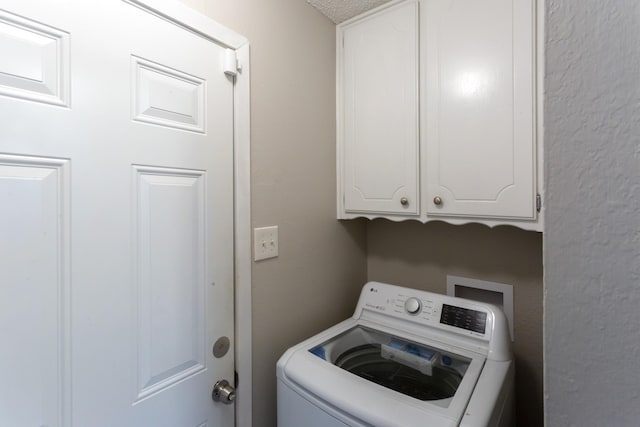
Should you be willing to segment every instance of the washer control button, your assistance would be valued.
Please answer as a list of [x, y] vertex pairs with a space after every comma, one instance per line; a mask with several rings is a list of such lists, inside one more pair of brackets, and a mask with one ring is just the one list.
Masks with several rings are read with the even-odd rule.
[[413, 297], [406, 299], [404, 306], [406, 311], [411, 314], [416, 314], [420, 312], [421, 308], [421, 303], [419, 299], [414, 297]]

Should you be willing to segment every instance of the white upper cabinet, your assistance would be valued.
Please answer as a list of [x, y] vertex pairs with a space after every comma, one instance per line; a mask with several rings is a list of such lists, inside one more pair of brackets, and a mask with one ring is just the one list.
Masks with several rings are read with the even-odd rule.
[[413, 0], [394, 5], [341, 26], [338, 32], [338, 93], [338, 136], [339, 144], [338, 163], [342, 162], [342, 186], [339, 190], [339, 203], [344, 211], [349, 213], [370, 212], [381, 214], [419, 215], [419, 181], [418, 88], [418, 1]]
[[426, 150], [423, 158], [426, 174], [425, 204], [427, 215], [500, 218], [536, 219], [535, 153], [536, 149], [534, 122], [535, 115], [534, 70], [535, 59], [534, 30], [535, 8], [530, 0], [427, 0], [423, 5], [424, 31], [422, 37], [423, 55], [422, 134]]
[[541, 109], [540, 80], [541, 56], [537, 46], [536, 0], [407, 0], [393, 2], [337, 26], [338, 218], [373, 218], [439, 220], [455, 223], [478, 222], [491, 226], [507, 224], [541, 232], [543, 226], [536, 195], [542, 192], [539, 158], [542, 151], [538, 120]]

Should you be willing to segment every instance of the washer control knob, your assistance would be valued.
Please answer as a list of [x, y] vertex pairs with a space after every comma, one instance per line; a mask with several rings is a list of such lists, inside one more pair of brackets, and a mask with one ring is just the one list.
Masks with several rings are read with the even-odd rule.
[[406, 311], [411, 314], [416, 314], [420, 312], [422, 306], [420, 300], [417, 298], [413, 297], [406, 299], [404, 306]]

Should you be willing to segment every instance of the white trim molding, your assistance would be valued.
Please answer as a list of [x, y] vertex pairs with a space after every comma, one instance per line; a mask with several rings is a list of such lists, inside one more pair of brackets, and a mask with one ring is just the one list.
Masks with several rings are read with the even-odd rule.
[[210, 18], [200, 13], [177, 1], [171, 0], [122, 0], [162, 18], [194, 33], [206, 39], [228, 48], [237, 49], [246, 44], [248, 44], [248, 40], [243, 36], [224, 26], [214, 21]]
[[252, 310], [251, 289], [251, 247], [250, 162], [250, 46], [246, 44], [237, 49], [237, 59], [241, 67], [236, 77], [234, 98], [235, 130], [234, 152], [235, 164], [235, 306], [236, 368], [239, 378], [236, 405], [236, 427], [252, 427]]

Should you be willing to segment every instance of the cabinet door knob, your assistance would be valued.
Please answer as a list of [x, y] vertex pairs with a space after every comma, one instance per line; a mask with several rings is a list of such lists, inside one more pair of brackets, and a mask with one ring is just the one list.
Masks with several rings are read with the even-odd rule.
[[402, 197], [400, 200], [401, 205], [403, 206], [407, 206], [409, 203], [409, 201], [407, 197]]
[[437, 197], [434, 197], [433, 201], [435, 205], [440, 206], [442, 203], [442, 198], [439, 196], [435, 196]]

